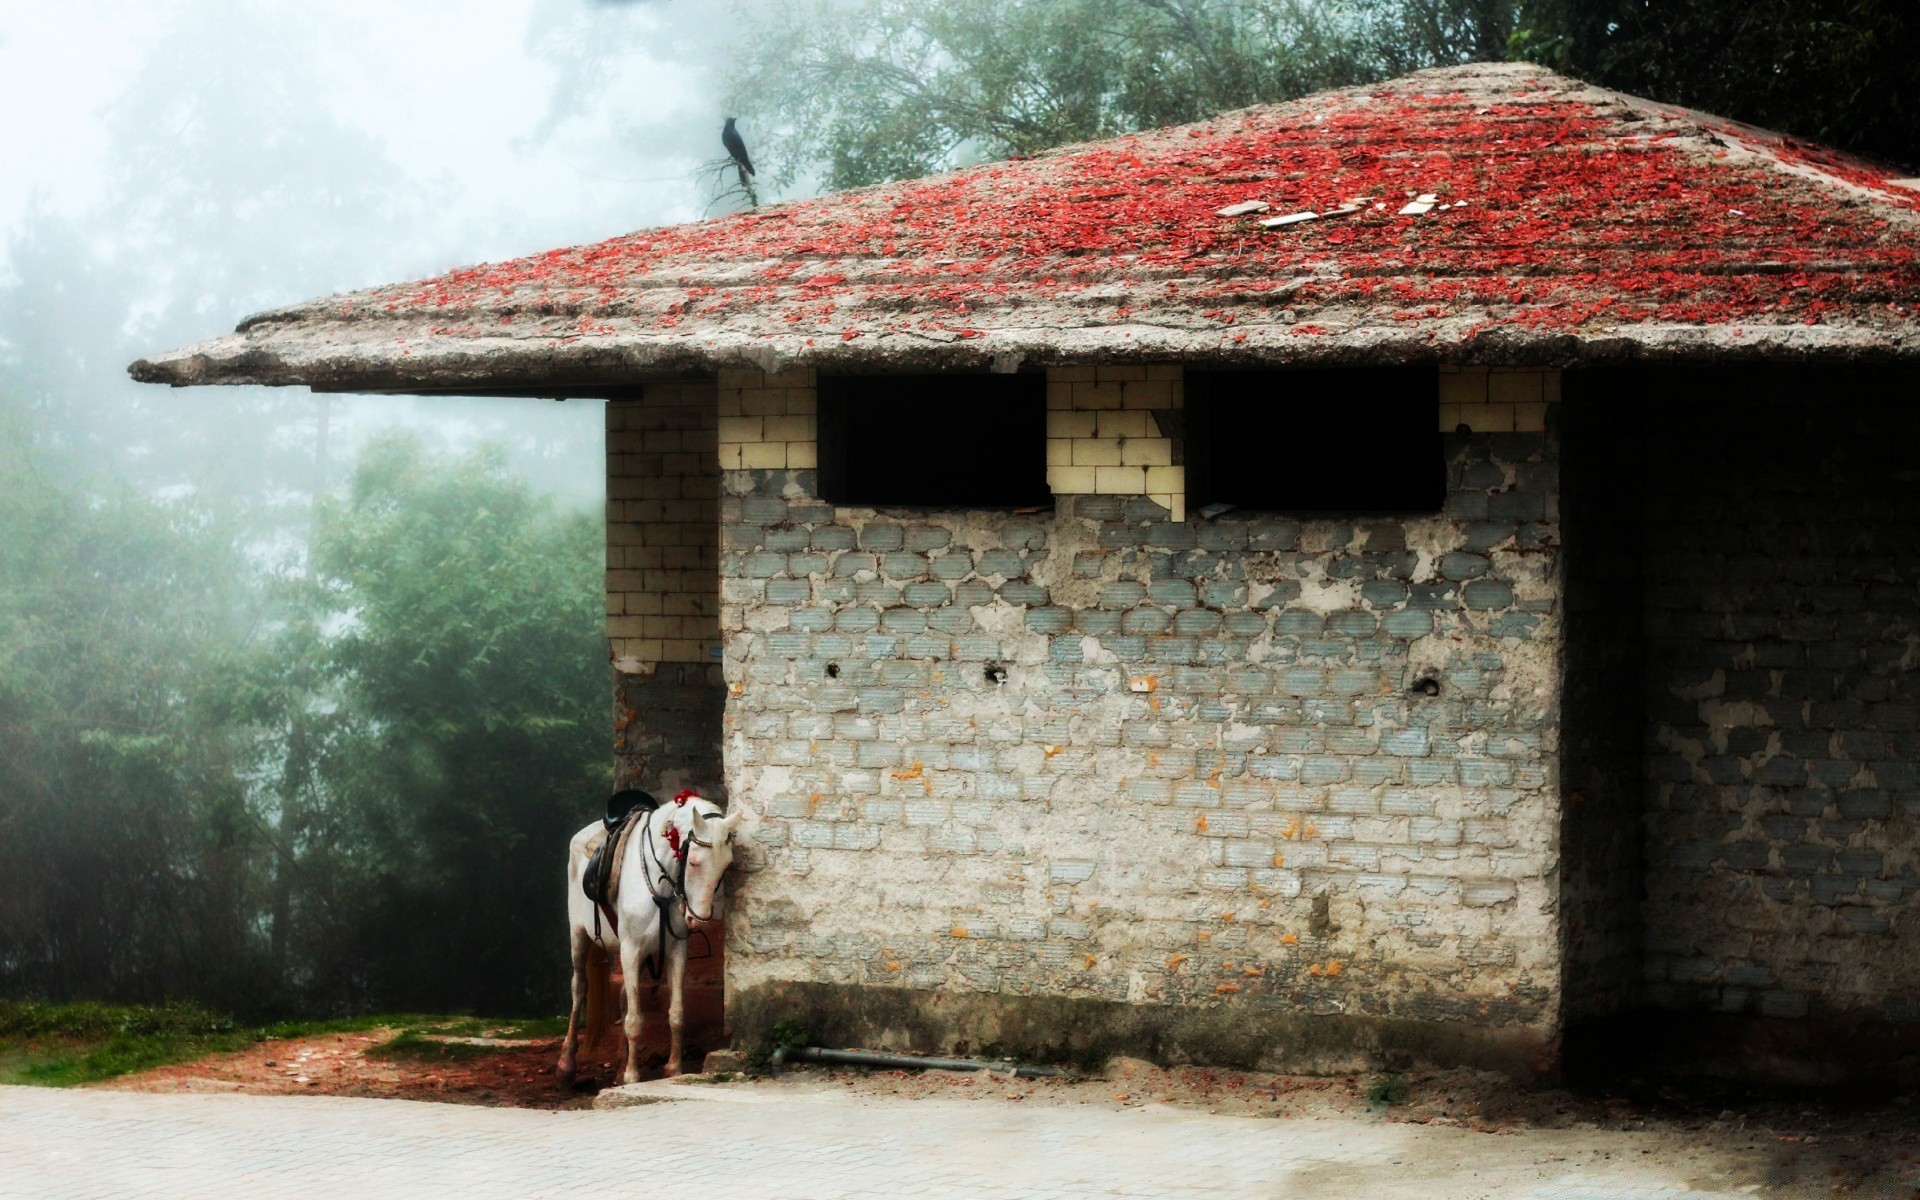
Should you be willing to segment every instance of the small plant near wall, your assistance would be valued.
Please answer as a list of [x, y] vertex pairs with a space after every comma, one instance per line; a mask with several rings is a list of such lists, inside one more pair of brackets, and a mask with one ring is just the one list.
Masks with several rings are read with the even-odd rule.
[[1408, 1090], [1408, 1081], [1401, 1075], [1387, 1075], [1376, 1079], [1368, 1089], [1367, 1097], [1370, 1104], [1377, 1107], [1393, 1106], [1405, 1102]]

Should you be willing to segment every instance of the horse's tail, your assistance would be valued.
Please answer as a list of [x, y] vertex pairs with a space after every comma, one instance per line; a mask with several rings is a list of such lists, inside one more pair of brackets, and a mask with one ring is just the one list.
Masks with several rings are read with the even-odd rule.
[[613, 996], [610, 985], [611, 963], [608, 955], [600, 946], [590, 944], [586, 955], [585, 968], [587, 986], [584, 1045], [590, 1051], [598, 1048], [612, 1023]]

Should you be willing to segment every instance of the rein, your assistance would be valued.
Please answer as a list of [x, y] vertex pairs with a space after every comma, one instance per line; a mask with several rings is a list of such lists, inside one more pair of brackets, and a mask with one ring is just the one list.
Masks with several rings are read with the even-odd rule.
[[[645, 843], [649, 864], [647, 870], [649, 891], [660, 912], [662, 935], [653, 952], [641, 964], [652, 979], [659, 980], [664, 961], [667, 937], [687, 943], [696, 932], [706, 941], [706, 932], [693, 929], [691, 922], [712, 920], [718, 902], [717, 894], [708, 914], [702, 915], [693, 909], [685, 887], [688, 850], [694, 845], [712, 849], [713, 844], [689, 830], [683, 845], [679, 827], [670, 824], [659, 836], [668, 842], [670, 860], [679, 867], [677, 873], [660, 857], [650, 813], [645, 832]], [[655, 869], [671, 891], [663, 896], [653, 879]], [[672, 911], [677, 901], [682, 914], [680, 929], [675, 929]], [[684, 805], [693, 792], [683, 791], [674, 797], [675, 805]], [[707, 955], [712, 954], [709, 941]]]

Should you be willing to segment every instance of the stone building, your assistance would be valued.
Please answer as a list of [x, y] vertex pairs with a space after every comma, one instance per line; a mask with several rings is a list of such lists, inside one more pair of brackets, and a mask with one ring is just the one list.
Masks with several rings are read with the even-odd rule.
[[1920, 196], [1920, 182], [1780, 136], [1512, 65], [1448, 69], [908, 183], [866, 189], [267, 312], [220, 339], [134, 364], [141, 380], [605, 400], [608, 462], [607, 616], [622, 781], [729, 797], [759, 817], [728, 911], [727, 1008], [739, 1042], [788, 1017], [841, 1044], [1128, 1050], [1187, 1060], [1332, 1068], [1419, 1058], [1546, 1074], [1603, 1047], [1671, 1043], [1722, 1065], [1806, 1080], [1920, 1071]]

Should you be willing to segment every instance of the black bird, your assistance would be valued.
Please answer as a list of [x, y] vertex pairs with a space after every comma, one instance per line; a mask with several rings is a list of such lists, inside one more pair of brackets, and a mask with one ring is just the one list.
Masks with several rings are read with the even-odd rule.
[[755, 173], [743, 141], [735, 126], [736, 118], [729, 115], [726, 119], [721, 136], [722, 143], [732, 160], [749, 176]]

